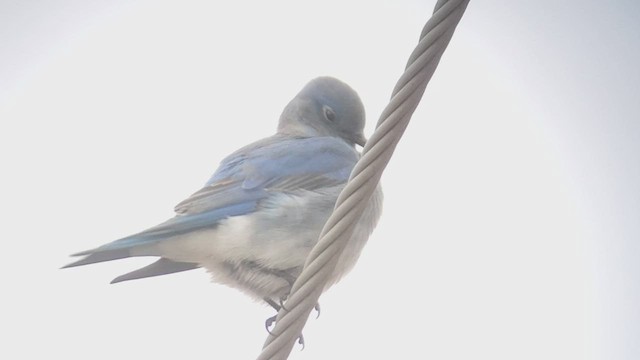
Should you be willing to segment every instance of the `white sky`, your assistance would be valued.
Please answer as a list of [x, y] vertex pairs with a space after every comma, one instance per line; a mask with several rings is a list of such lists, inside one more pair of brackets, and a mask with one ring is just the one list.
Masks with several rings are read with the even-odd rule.
[[[149, 262], [143, 258], [62, 271], [57, 269], [69, 261], [68, 255], [138, 231], [171, 217], [173, 205], [201, 187], [225, 155], [244, 144], [273, 133], [281, 109], [303, 84], [317, 75], [331, 75], [346, 81], [359, 92], [367, 108], [369, 135], [435, 2], [248, 1], [222, 5], [208, 1], [0, 1], [0, 154], [2, 167], [3, 241], [0, 358], [131, 359], [253, 359], [267, 337], [262, 322], [274, 313], [231, 289], [210, 283], [204, 272], [193, 272], [109, 286], [110, 279]], [[321, 298], [322, 315], [305, 327], [306, 350], [292, 352], [291, 359], [357, 358], [460, 359], [640, 359], [640, 93], [640, 3], [633, 1], [506, 2], [472, 1], [383, 179], [386, 197], [383, 218], [354, 272]]]

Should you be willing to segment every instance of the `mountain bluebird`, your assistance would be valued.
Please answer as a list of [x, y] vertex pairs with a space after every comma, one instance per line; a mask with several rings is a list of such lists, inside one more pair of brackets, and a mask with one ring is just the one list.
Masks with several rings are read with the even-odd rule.
[[[286, 106], [280, 117], [276, 134], [243, 147], [225, 158], [205, 186], [175, 207], [176, 216], [165, 222], [141, 232], [74, 255], [84, 257], [66, 266], [70, 267], [136, 256], [154, 256], [160, 258], [150, 265], [115, 278], [112, 283], [179, 272], [204, 267], [215, 281], [239, 289], [256, 299], [263, 300], [277, 309], [301, 271], [308, 254], [317, 241], [324, 224], [333, 210], [336, 201], [360, 155], [355, 148], [355, 144], [363, 146], [366, 140], [363, 134], [365, 119], [364, 108], [356, 92], [343, 82], [329, 77], [320, 77], [309, 82]], [[380, 215], [383, 194], [378, 185], [340, 258], [327, 286], [334, 284], [354, 265]]]

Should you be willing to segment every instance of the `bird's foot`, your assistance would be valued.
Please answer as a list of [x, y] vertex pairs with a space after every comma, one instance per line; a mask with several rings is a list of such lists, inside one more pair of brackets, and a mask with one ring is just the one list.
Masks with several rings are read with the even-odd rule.
[[[267, 331], [270, 335], [275, 336], [271, 331], [271, 326], [275, 323], [277, 318], [277, 314], [273, 316], [266, 319], [265, 323], [265, 327]], [[302, 334], [301, 333], [297, 340], [298, 343], [302, 346], [301, 351], [305, 349], [305, 343], [304, 338]]]
[[[277, 311], [280, 311], [280, 309], [284, 309], [285, 311], [289, 311], [284, 307], [284, 303], [286, 300], [286, 296], [284, 296], [279, 299], [279, 303], [269, 298], [264, 298], [265, 302], [266, 302], [273, 308]], [[266, 319], [265, 323], [265, 327], [267, 331], [270, 335], [275, 335], [271, 332], [271, 328], [277, 320], [277, 314]], [[304, 350], [305, 346], [304, 336], [301, 333], [297, 340], [298, 344], [302, 345], [301, 351]], [[314, 307], [317, 312], [316, 318], [318, 318], [320, 314], [320, 306], [318, 302]]]
[[270, 317], [266, 319], [265, 323], [265, 327], [268, 333], [272, 335], [271, 329], [270, 329], [275, 322], [277, 318], [277, 314], [275, 315]]

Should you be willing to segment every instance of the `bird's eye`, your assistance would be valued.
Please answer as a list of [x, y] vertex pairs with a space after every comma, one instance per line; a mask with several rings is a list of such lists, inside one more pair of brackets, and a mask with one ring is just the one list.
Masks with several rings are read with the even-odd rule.
[[335, 121], [336, 115], [334, 111], [330, 107], [326, 106], [323, 107], [324, 111], [324, 116], [325, 116], [327, 120], [332, 121], [332, 122]]

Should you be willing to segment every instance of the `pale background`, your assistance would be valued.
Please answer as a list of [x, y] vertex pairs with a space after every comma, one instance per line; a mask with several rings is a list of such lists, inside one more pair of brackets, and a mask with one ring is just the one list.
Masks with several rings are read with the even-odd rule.
[[[212, 1], [0, 1], [0, 147], [2, 182], [0, 353], [1, 359], [255, 359], [266, 337], [263, 322], [273, 311], [224, 286], [213, 285], [201, 271], [109, 286], [112, 278], [149, 262], [145, 258], [61, 271], [68, 254], [102, 244], [155, 224], [172, 215], [172, 206], [202, 186], [224, 156], [241, 145], [273, 133], [281, 109], [303, 84], [317, 75], [335, 75], [358, 89], [367, 109], [369, 135], [436, 1], [371, 2], [367, 1], [246, 1], [223, 5]], [[382, 220], [353, 273], [321, 298], [322, 316], [309, 321], [304, 332], [308, 348], [293, 351], [290, 359], [640, 359], [640, 4], [636, 1], [572, 1], [472, 1], [383, 179], [387, 199]]]

